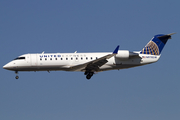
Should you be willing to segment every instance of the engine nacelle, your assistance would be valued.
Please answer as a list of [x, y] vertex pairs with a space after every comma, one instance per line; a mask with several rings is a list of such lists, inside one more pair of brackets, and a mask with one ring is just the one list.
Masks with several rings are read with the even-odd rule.
[[119, 50], [117, 55], [115, 57], [119, 59], [129, 59], [130, 55], [130, 52], [127, 50]]

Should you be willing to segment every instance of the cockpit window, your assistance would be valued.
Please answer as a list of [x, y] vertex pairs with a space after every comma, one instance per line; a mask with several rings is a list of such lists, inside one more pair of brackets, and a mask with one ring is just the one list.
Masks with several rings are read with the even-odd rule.
[[13, 60], [21, 60], [26, 58], [24, 57], [18, 57]]

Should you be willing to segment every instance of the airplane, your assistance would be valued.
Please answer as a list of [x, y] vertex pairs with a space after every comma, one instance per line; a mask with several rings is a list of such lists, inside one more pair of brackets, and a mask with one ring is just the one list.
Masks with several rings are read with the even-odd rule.
[[17, 80], [19, 78], [18, 73], [18, 71], [72, 71], [79, 71], [84, 72], [84, 74], [88, 80], [92, 77], [95, 73], [110, 70], [116, 70], [130, 68], [145, 65], [156, 62], [158, 61], [161, 55], [161, 53], [168, 39], [171, 39], [171, 35], [175, 34], [176, 33], [172, 33], [170, 34], [159, 34], [154, 36], [141, 51], [135, 51], [131, 52], [128, 50], [119, 50], [119, 45], [117, 46], [113, 52], [107, 52], [85, 53], [77, 53], [77, 51], [73, 53], [43, 53], [45, 52], [34, 54], [25, 54], [18, 57], [3, 66], [3, 68], [8, 70], [15, 71]]

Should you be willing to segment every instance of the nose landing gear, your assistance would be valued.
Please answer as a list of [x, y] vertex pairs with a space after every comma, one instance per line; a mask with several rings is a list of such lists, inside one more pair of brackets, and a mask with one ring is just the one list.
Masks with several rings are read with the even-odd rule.
[[14, 78], [19, 79], [18, 72], [19, 71], [15, 71], [16, 77]]

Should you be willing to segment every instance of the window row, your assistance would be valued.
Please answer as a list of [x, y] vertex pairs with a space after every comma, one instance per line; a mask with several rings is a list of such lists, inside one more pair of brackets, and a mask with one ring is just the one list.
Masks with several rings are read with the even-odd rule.
[[[61, 58], [59, 59], [62, 60], [77, 60], [79, 59], [77, 58], [73, 58], [75, 59], [71, 58], [63, 58], [65, 59]], [[92, 60], [93, 60], [93, 57], [90, 57], [89, 59]], [[81, 60], [83, 60], [82, 56], [81, 58], [78, 58]], [[85, 59], [86, 60], [88, 60], [88, 58], [87, 56]], [[49, 60], [53, 60], [53, 58], [50, 58]], [[46, 60], [48, 60], [48, 59], [49, 58], [44, 58]], [[39, 60], [43, 60], [43, 58], [39, 58], [41, 59]], [[55, 58], [55, 60], [58, 60], [58, 58]], [[97, 56], [96, 59], [98, 59]]]

